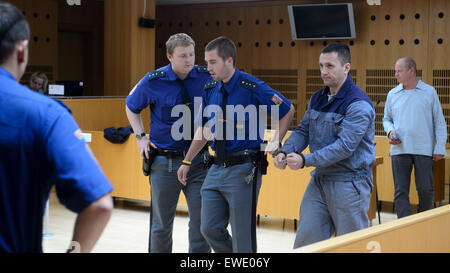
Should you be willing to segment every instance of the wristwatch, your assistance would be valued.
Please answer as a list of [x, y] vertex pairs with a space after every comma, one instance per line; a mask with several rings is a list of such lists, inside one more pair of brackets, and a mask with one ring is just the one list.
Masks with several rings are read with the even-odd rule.
[[136, 139], [139, 141], [141, 138], [146, 136], [146, 133], [144, 132], [139, 134], [134, 134], [136, 135]]

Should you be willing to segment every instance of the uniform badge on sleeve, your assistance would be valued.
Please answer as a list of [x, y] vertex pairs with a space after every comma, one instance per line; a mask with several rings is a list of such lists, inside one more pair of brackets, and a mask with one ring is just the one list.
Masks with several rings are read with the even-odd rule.
[[276, 94], [275, 93], [271, 99], [272, 102], [276, 105], [281, 105], [283, 102], [283, 100]]

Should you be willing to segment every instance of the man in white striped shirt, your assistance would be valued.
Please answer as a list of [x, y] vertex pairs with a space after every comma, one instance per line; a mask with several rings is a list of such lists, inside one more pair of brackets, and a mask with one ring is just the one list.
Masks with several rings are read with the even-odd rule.
[[383, 122], [384, 129], [388, 136], [391, 145], [390, 152], [392, 163], [395, 191], [394, 202], [398, 218], [411, 215], [411, 211], [409, 199], [410, 180], [412, 168], [414, 165], [416, 186], [419, 199], [419, 212], [434, 208], [433, 167], [433, 161], [441, 160], [446, 154], [445, 148], [447, 136], [446, 123], [443, 114], [441, 105], [435, 89], [431, 86], [416, 78], [416, 65], [414, 60], [408, 57], [398, 59], [395, 65], [395, 76], [400, 84], [389, 92], [386, 101]]

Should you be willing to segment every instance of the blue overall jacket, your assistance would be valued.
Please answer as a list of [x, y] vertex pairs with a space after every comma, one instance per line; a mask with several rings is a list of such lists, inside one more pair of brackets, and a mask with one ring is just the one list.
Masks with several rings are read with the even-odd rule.
[[300, 153], [309, 145], [310, 153], [304, 155], [306, 167], [312, 166], [316, 167], [312, 175], [333, 177], [334, 180], [346, 180], [352, 177], [361, 176], [372, 176], [372, 169], [375, 159], [375, 146], [374, 142], [375, 126], [375, 113], [373, 105], [368, 97], [353, 81], [350, 74], [336, 95], [329, 100], [329, 88], [325, 87], [314, 93], [310, 100], [305, 116], [286, 142], [281, 150], [287, 154], [294, 152]]

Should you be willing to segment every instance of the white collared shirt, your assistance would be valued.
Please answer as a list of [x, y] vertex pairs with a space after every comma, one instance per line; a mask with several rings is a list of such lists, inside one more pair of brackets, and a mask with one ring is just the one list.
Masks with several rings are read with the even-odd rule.
[[411, 90], [407, 90], [403, 88], [403, 84], [400, 84], [389, 92], [386, 101], [384, 112], [383, 124], [386, 134], [393, 130], [395, 130], [401, 143], [397, 145], [391, 145], [390, 151], [390, 155], [407, 154], [415, 154], [431, 156], [434, 154], [446, 154], [445, 148], [447, 136], [446, 122], [443, 114], [441, 105], [435, 89], [431, 86], [419, 80], [415, 88]]

